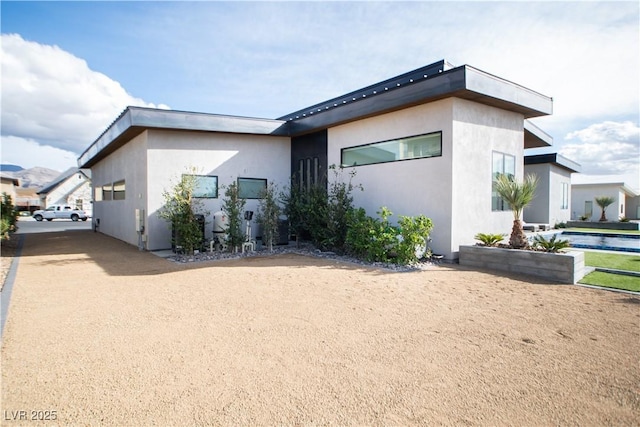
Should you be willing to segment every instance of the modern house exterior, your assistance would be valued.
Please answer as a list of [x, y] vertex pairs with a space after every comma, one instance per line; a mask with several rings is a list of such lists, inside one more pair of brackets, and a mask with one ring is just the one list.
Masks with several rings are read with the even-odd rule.
[[604, 175], [600, 176], [594, 175], [580, 175], [574, 175], [572, 186], [572, 220], [580, 220], [584, 217], [586, 221], [599, 221], [601, 214], [601, 209], [597, 204], [594, 198], [605, 196], [611, 197], [615, 200], [606, 210], [606, 216], [609, 221], [617, 221], [622, 218], [633, 220], [640, 219], [640, 191], [629, 186], [622, 177], [618, 176]]
[[[354, 191], [354, 203], [373, 217], [381, 206], [386, 206], [397, 215], [425, 215], [433, 219], [432, 250], [454, 260], [460, 245], [472, 243], [477, 232], [504, 233], [511, 229], [512, 215], [505, 203], [493, 191], [493, 181], [500, 172], [522, 179], [524, 172], [524, 152], [526, 148], [548, 147], [552, 140], [526, 119], [552, 114], [552, 99], [519, 85], [466, 65], [455, 67], [443, 60], [435, 63], [286, 115], [274, 120], [133, 107], [128, 107], [79, 158], [79, 168], [91, 168], [94, 196], [94, 216], [99, 222], [100, 231], [135, 245], [141, 242], [147, 251], [170, 248], [170, 228], [157, 214], [164, 203], [162, 193], [192, 167], [200, 182], [198, 193], [210, 214], [220, 209], [224, 186], [236, 181], [248, 201], [246, 210], [257, 209], [257, 191], [268, 183], [275, 183], [281, 190], [287, 186], [292, 176], [297, 176], [302, 185], [320, 183], [324, 177], [335, 179], [328, 171], [331, 165], [341, 166], [348, 172], [355, 171], [354, 183], [361, 184], [365, 191]], [[210, 223], [206, 229], [207, 236], [212, 235]]]
[[41, 188], [37, 193], [40, 199], [40, 205], [43, 210], [49, 206], [59, 204], [69, 205], [75, 208], [85, 211], [89, 217], [92, 215], [92, 193], [90, 171], [84, 171], [77, 168], [70, 168], [61, 174], [51, 182]]
[[571, 214], [571, 178], [573, 173], [579, 173], [581, 169], [580, 165], [563, 156], [556, 153], [528, 155], [524, 157], [524, 175], [531, 174], [538, 176], [538, 183], [533, 201], [524, 209], [523, 217], [524, 223], [535, 224], [541, 224], [552, 227], [557, 224], [564, 223], [572, 219]]

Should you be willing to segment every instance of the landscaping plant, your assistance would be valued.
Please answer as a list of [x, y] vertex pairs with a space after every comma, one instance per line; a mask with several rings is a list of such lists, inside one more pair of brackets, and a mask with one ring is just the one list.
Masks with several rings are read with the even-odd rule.
[[262, 237], [263, 241], [270, 251], [272, 251], [274, 243], [278, 241], [279, 236], [278, 223], [282, 210], [277, 199], [276, 194], [277, 190], [275, 184], [270, 183], [261, 196], [257, 213], [256, 221], [262, 227]]
[[416, 262], [427, 254], [427, 242], [433, 226], [431, 219], [422, 215], [414, 217], [401, 216], [397, 227], [388, 220], [393, 213], [386, 207], [381, 207], [377, 213], [380, 218], [370, 218], [362, 208], [353, 210], [349, 215], [346, 243], [347, 252], [356, 257], [372, 262], [388, 262], [393, 261], [399, 264], [410, 264]]
[[554, 234], [548, 239], [541, 235], [536, 235], [534, 238], [534, 247], [539, 248], [545, 251], [545, 252], [556, 253], [571, 246], [570, 245], [569, 240], [564, 240], [558, 239], [558, 235]]
[[10, 233], [15, 231], [17, 227], [16, 226], [18, 215], [18, 213], [13, 205], [11, 196], [3, 192], [2, 196], [0, 214], [0, 239], [4, 240], [8, 240], [10, 237]]
[[222, 211], [227, 215], [228, 221], [228, 227], [226, 231], [227, 237], [227, 241], [226, 242], [231, 251], [232, 249], [235, 253], [245, 240], [245, 236], [242, 227], [242, 221], [246, 200], [239, 197], [239, 191], [237, 182], [234, 182], [225, 188], [225, 192], [222, 201]]
[[503, 174], [498, 176], [496, 183], [496, 192], [508, 203], [512, 210], [514, 217], [513, 226], [509, 242], [512, 248], [521, 249], [527, 247], [528, 241], [523, 229], [522, 223], [520, 219], [524, 208], [534, 199], [538, 178], [534, 175], [527, 175], [522, 183], [518, 183], [513, 177]]
[[[201, 227], [196, 218], [196, 212], [203, 210], [199, 199], [194, 198], [193, 194], [196, 186], [196, 179], [194, 168], [188, 168], [188, 173], [182, 175], [180, 179], [175, 183], [171, 190], [163, 190], [164, 204], [157, 215], [168, 222], [173, 231], [172, 242], [176, 247], [181, 247], [188, 254], [193, 254], [195, 250], [200, 248], [204, 240]], [[201, 212], [206, 217], [207, 213]]]
[[605, 196], [595, 197], [596, 204], [600, 207], [601, 207], [602, 212], [599, 221], [603, 222], [608, 220], [607, 219], [605, 213], [607, 207], [613, 203], [615, 201], [613, 197]]
[[504, 240], [505, 234], [499, 234], [481, 233], [477, 233], [474, 237], [474, 239], [478, 240], [485, 246], [495, 247], [502, 241]]

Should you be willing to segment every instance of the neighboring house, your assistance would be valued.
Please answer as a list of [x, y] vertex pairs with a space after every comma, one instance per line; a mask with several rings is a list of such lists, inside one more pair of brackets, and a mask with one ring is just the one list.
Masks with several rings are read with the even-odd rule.
[[15, 205], [18, 210], [31, 213], [36, 210], [40, 209], [40, 205], [41, 201], [37, 193], [37, 189], [33, 187], [29, 187], [25, 188], [16, 188], [16, 198]]
[[526, 223], [533, 224], [542, 224], [551, 226], [571, 220], [571, 174], [581, 171], [580, 165], [556, 153], [549, 154], [527, 155], [524, 159], [524, 175], [533, 174], [539, 177], [534, 200], [524, 209], [523, 218]]
[[15, 207], [16, 195], [16, 191], [19, 186], [19, 180], [15, 178], [3, 175], [0, 175], [0, 196], [4, 193], [10, 196]]
[[[257, 210], [257, 191], [271, 181], [283, 190], [291, 176], [298, 176], [303, 185], [321, 183], [331, 165], [344, 166], [347, 172], [356, 171], [354, 183], [361, 184], [365, 191], [354, 191], [354, 205], [364, 207], [372, 217], [381, 206], [386, 206], [397, 215], [426, 215], [434, 220], [431, 248], [449, 259], [456, 259], [460, 245], [473, 243], [476, 232], [506, 233], [511, 229], [512, 215], [507, 205], [492, 190], [494, 177], [500, 172], [523, 178], [525, 148], [547, 147], [551, 141], [526, 119], [551, 114], [553, 99], [467, 65], [454, 67], [444, 60], [273, 120], [129, 107], [113, 123], [79, 158], [80, 168], [91, 168], [94, 193], [94, 218], [99, 219], [100, 231], [135, 245], [142, 241], [147, 250], [169, 249], [171, 234], [166, 222], [158, 218], [157, 213], [164, 203], [162, 196], [190, 166], [196, 168], [201, 181], [200, 197], [210, 214], [220, 209], [225, 185], [237, 181], [248, 202], [246, 210]], [[144, 231], [138, 236], [136, 219], [142, 213]], [[209, 238], [212, 229], [210, 223], [205, 230]]]
[[583, 216], [588, 221], [599, 221], [602, 211], [595, 201], [596, 197], [608, 196], [613, 198], [615, 202], [606, 209], [606, 216], [608, 221], [617, 221], [621, 218], [634, 219], [640, 219], [640, 191], [632, 188], [619, 176], [605, 175], [604, 176], [575, 174], [572, 178], [572, 220], [580, 220]]
[[61, 174], [51, 182], [41, 188], [37, 193], [40, 198], [40, 205], [42, 209], [46, 209], [49, 205], [69, 205], [78, 209], [84, 210], [88, 216], [92, 215], [92, 195], [90, 171], [84, 171], [77, 168], [71, 168]]

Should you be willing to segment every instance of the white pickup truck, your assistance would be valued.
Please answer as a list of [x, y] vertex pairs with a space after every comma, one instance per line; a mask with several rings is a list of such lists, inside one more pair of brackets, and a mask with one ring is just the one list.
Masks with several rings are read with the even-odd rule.
[[80, 220], [85, 221], [89, 218], [83, 210], [74, 209], [70, 206], [66, 205], [53, 205], [43, 210], [37, 210], [33, 212], [32, 217], [37, 221], [42, 221], [44, 218], [48, 221], [52, 221], [54, 219], [71, 219], [72, 221], [76, 221]]

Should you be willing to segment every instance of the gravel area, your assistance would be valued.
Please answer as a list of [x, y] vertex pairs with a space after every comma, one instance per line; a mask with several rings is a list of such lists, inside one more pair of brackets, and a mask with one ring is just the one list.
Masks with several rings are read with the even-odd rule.
[[[537, 279], [472, 271], [456, 265], [427, 265], [411, 271], [393, 271], [325, 257], [288, 253], [217, 261], [171, 262], [98, 233], [80, 231], [26, 235], [2, 345], [2, 425], [182, 426], [217, 425], [575, 425], [639, 425], [640, 415], [640, 298], [612, 292], [541, 282]], [[30, 418], [56, 417], [54, 421], [34, 421]]]

